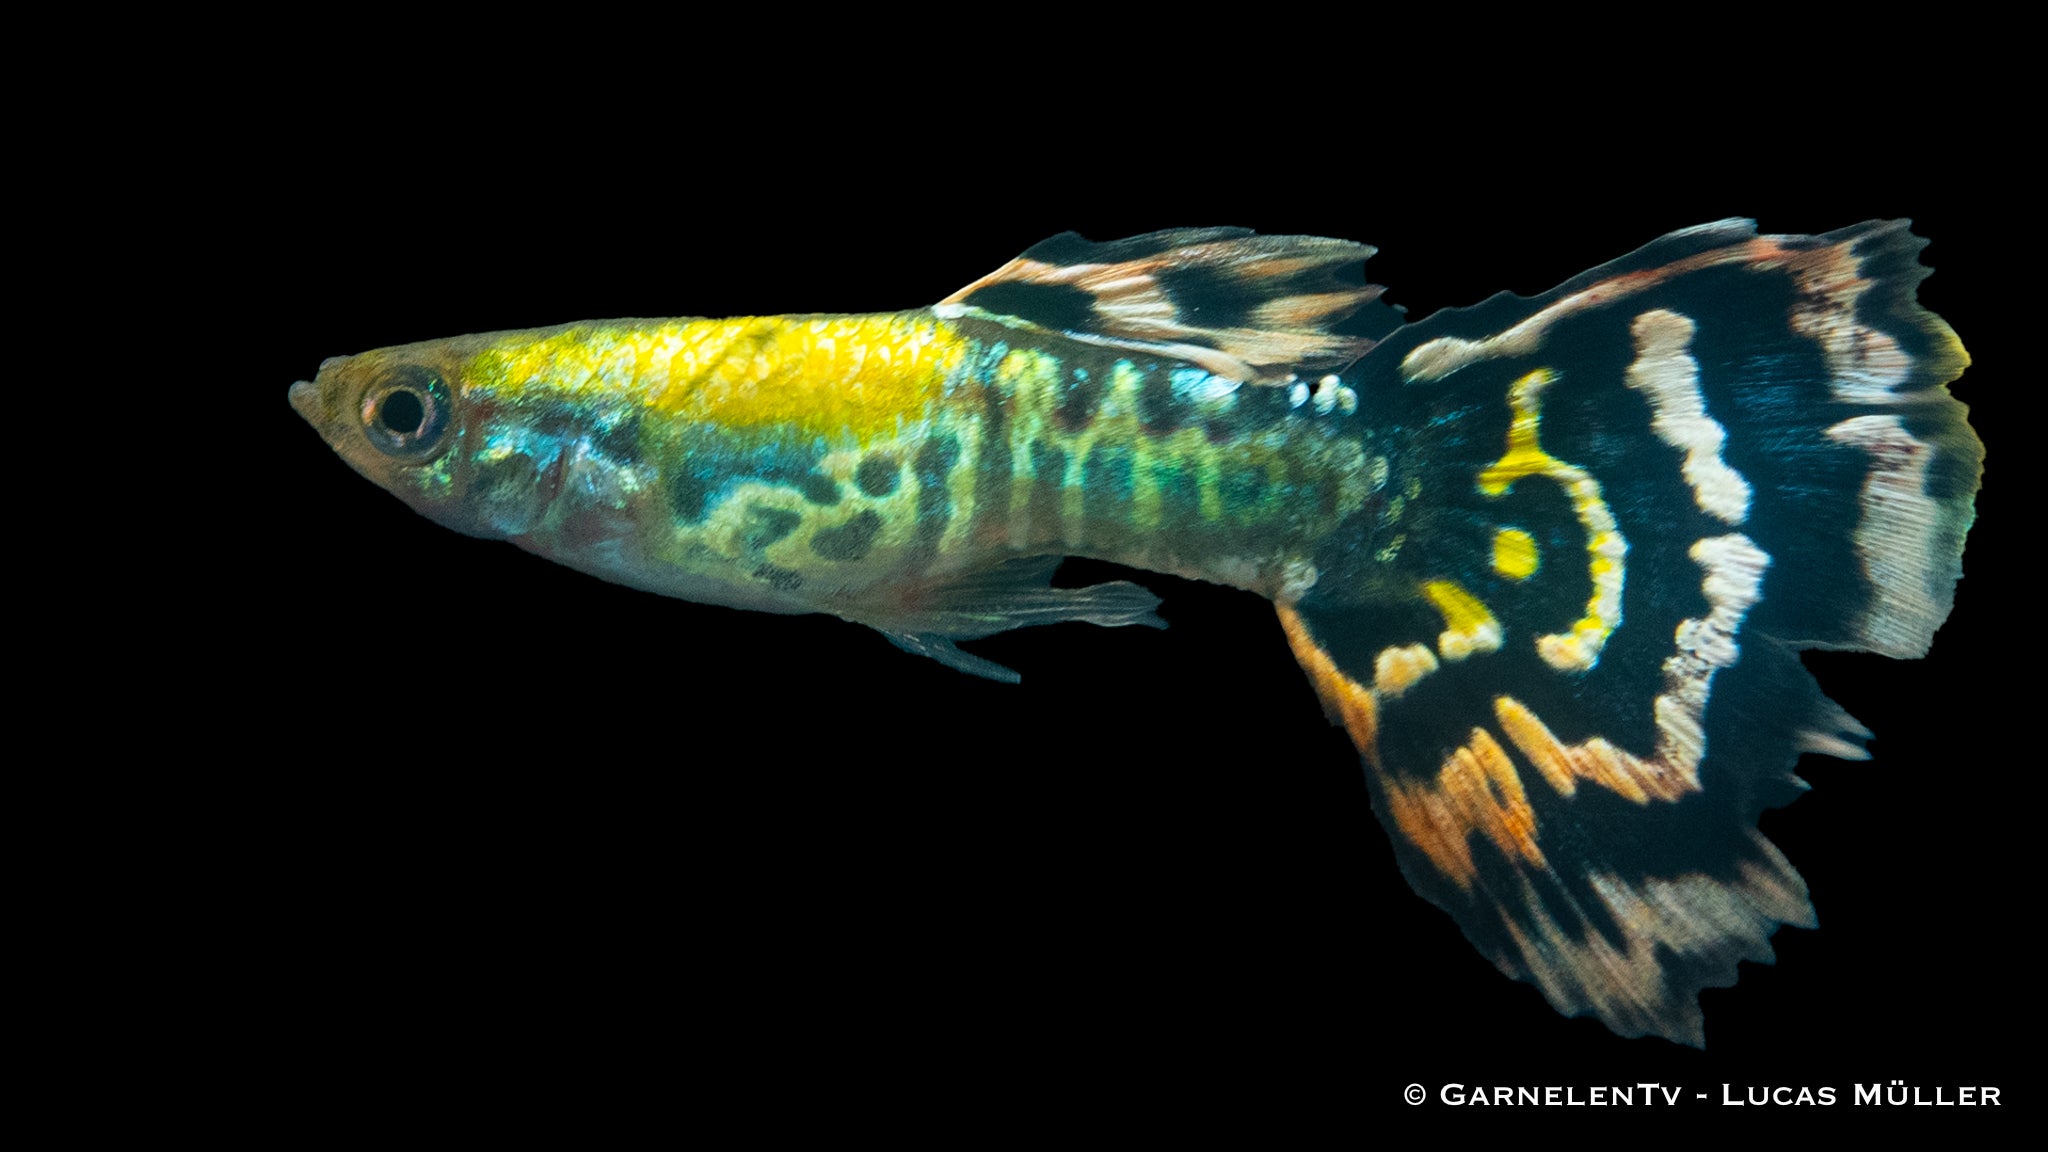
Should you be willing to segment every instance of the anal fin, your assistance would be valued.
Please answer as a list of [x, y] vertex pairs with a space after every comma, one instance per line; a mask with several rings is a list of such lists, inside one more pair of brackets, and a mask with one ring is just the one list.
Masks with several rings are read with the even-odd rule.
[[1079, 621], [1109, 627], [1137, 625], [1164, 629], [1166, 622], [1157, 616], [1158, 596], [1129, 581], [1112, 581], [1080, 588], [1057, 588], [1050, 583], [1061, 557], [1034, 557], [967, 574], [924, 589], [915, 607], [890, 613], [886, 619], [866, 612], [854, 617], [882, 632], [898, 648], [937, 660], [962, 672], [1006, 683], [1020, 681], [1015, 671], [959, 649], [952, 641], [979, 638], [1019, 628]]

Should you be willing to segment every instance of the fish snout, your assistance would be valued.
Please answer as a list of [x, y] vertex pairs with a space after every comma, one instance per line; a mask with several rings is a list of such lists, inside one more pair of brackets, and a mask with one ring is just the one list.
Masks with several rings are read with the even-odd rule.
[[294, 382], [289, 391], [289, 400], [291, 405], [304, 419], [318, 427], [324, 426], [326, 414], [323, 410], [325, 406], [321, 402], [321, 390], [313, 381], [302, 381]]

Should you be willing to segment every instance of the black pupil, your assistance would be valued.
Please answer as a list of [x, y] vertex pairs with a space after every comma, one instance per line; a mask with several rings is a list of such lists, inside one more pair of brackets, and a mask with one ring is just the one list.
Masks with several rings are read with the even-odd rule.
[[388, 431], [401, 436], [408, 436], [419, 432], [426, 412], [418, 393], [401, 389], [388, 394], [379, 408], [379, 420]]

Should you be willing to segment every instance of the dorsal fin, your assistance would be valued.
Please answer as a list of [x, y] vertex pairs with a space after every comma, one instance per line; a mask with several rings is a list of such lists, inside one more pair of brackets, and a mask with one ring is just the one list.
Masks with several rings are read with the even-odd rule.
[[[1309, 236], [1260, 236], [1241, 228], [1167, 230], [1107, 243], [1093, 243], [1071, 231], [1051, 238], [940, 302], [940, 315], [978, 314], [1058, 331], [1073, 339], [1190, 361], [1219, 376], [1255, 383], [1278, 383], [1294, 372], [1344, 368], [1374, 344], [1372, 337], [1336, 328], [1383, 292], [1363, 279], [1363, 263], [1375, 249], [1353, 242]], [[1383, 333], [1399, 322], [1397, 313], [1381, 305], [1373, 330]]]

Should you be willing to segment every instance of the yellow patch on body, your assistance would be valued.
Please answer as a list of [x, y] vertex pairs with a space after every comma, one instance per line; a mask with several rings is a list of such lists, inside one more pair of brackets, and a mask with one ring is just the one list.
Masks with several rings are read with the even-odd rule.
[[574, 396], [609, 393], [663, 415], [739, 428], [777, 426], [828, 439], [849, 435], [862, 445], [929, 414], [969, 348], [953, 326], [924, 311], [883, 314], [809, 317], [760, 317], [580, 325], [542, 334], [515, 334], [486, 352], [485, 379], [508, 394], [543, 386]]
[[864, 443], [925, 415], [940, 398], [947, 375], [962, 355], [962, 342], [937, 320], [887, 315], [795, 320], [772, 318], [720, 322], [721, 329], [689, 363], [694, 372], [671, 375], [668, 384], [653, 396], [653, 406], [666, 413], [738, 427], [783, 425], [821, 436], [848, 434]]

